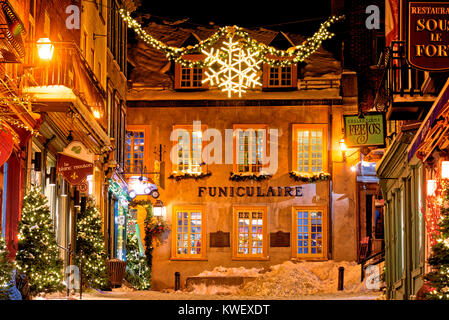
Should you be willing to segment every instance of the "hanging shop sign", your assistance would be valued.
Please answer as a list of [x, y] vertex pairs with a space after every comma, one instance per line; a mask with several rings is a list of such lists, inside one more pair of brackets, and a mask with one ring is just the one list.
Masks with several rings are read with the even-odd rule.
[[58, 174], [62, 174], [65, 180], [72, 185], [77, 186], [81, 186], [85, 187], [87, 184], [87, 176], [93, 174], [94, 160], [95, 155], [91, 154], [87, 149], [81, 142], [77, 141], [73, 141], [62, 151], [64, 152], [58, 154], [57, 169]]
[[226, 187], [198, 187], [198, 197], [203, 197], [207, 196], [212, 197], [303, 197], [303, 187], [299, 186], [287, 187], [272, 187], [270, 186], [266, 188], [258, 187]]
[[84, 181], [86, 181], [88, 175], [91, 175], [93, 171], [93, 163], [88, 162], [80, 159], [65, 155], [66, 154], [59, 154], [57, 164], [57, 172], [63, 175], [64, 179], [70, 184], [75, 186], [83, 184]]
[[428, 71], [445, 71], [449, 70], [449, 2], [414, 2], [409, 2], [407, 24], [408, 37], [407, 38], [408, 43], [407, 48], [407, 60], [410, 65], [416, 68]]
[[358, 115], [344, 115], [345, 137], [345, 144], [349, 147], [376, 146], [383, 146], [385, 141], [385, 123], [383, 114], [379, 113], [373, 113], [369, 114], [365, 114], [361, 119]]
[[2, 166], [9, 158], [11, 154], [13, 149], [14, 143], [12, 135], [10, 131], [4, 127], [0, 127], [0, 166]]

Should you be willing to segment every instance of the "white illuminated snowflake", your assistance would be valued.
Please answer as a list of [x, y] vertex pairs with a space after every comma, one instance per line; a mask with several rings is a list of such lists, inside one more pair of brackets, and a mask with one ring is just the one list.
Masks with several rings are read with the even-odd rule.
[[[228, 93], [229, 99], [233, 93], [238, 93], [239, 97], [249, 88], [253, 88], [261, 85], [259, 81], [260, 75], [260, 69], [259, 65], [262, 61], [255, 58], [257, 52], [252, 52], [248, 49], [244, 50], [238, 42], [234, 42], [231, 36], [228, 42], [223, 42], [224, 47], [216, 51], [212, 48], [210, 52], [202, 51], [207, 57], [205, 61], [209, 65], [209, 69], [205, 73], [205, 78], [203, 82], [210, 82], [211, 87], [216, 84], [224, 91]], [[215, 69], [218, 64], [218, 70]]]

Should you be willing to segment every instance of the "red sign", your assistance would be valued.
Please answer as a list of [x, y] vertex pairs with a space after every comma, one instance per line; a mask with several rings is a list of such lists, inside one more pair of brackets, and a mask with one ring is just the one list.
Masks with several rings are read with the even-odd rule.
[[12, 135], [9, 130], [3, 127], [0, 127], [0, 166], [2, 166], [9, 158], [12, 152], [14, 143]]
[[92, 163], [62, 154], [59, 154], [58, 157], [57, 168], [57, 172], [63, 175], [64, 179], [72, 185], [79, 185], [83, 183], [87, 178], [87, 176], [93, 174], [93, 163]]
[[410, 2], [408, 10], [408, 34], [407, 59], [409, 64], [416, 68], [428, 71], [445, 71], [449, 70], [449, 2]]

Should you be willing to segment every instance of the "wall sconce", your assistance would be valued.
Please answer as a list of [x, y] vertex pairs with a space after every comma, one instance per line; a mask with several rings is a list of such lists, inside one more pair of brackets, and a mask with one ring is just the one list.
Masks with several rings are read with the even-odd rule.
[[157, 200], [153, 207], [153, 213], [155, 217], [160, 217], [165, 216], [166, 209], [161, 200]]
[[441, 178], [444, 179], [449, 179], [449, 161], [442, 161], [441, 166]]
[[342, 153], [343, 161], [346, 161], [346, 152], [348, 149], [345, 143], [344, 137], [343, 139], [341, 139], [339, 143], [340, 143], [340, 149]]
[[54, 46], [49, 38], [42, 38], [37, 41], [37, 47], [39, 58], [42, 60], [48, 61], [52, 60], [53, 55], [54, 51]]
[[75, 208], [79, 208], [81, 207], [80, 200], [80, 194], [78, 190], [76, 189], [75, 188], [74, 193], [73, 199], [74, 205]]
[[427, 180], [427, 195], [430, 196], [434, 196], [437, 188], [437, 184], [436, 180]]
[[48, 174], [46, 174], [46, 178], [49, 178], [49, 181], [48, 186], [55, 186], [56, 184], [57, 176], [56, 167], [51, 167], [50, 169], [50, 173]]
[[35, 152], [34, 157], [35, 158], [31, 161], [33, 165], [34, 163], [34, 171], [36, 172], [40, 172], [41, 170], [42, 155], [41, 152]]

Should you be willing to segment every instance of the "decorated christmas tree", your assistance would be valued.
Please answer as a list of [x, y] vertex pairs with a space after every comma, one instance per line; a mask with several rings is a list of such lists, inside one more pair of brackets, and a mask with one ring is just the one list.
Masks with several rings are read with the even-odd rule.
[[141, 290], [145, 290], [150, 289], [151, 285], [151, 270], [147, 264], [145, 255], [140, 252], [138, 241], [136, 234], [127, 237], [127, 256], [126, 254], [127, 262], [126, 275], [125, 279], [133, 285], [136, 289]]
[[75, 263], [82, 272], [83, 284], [87, 284], [95, 288], [106, 288], [108, 285], [108, 278], [106, 260], [107, 262], [107, 255], [104, 243], [104, 237], [102, 231], [102, 222], [99, 211], [97, 208], [93, 199], [89, 197], [85, 211], [80, 213], [78, 216], [76, 227], [77, 231]]
[[139, 243], [140, 237], [140, 231], [136, 219], [131, 214], [128, 209], [127, 216], [127, 242], [126, 247], [127, 253], [126, 257], [127, 263], [125, 279], [137, 289], [142, 290], [150, 289], [151, 285], [151, 269], [147, 263], [147, 258], [144, 253], [142, 244]]
[[439, 184], [433, 204], [431, 204], [429, 210], [430, 212], [439, 211], [439, 215], [432, 215], [434, 216], [438, 216], [438, 219], [426, 219], [426, 223], [430, 229], [428, 232], [431, 238], [431, 255], [427, 261], [433, 270], [425, 276], [425, 278], [431, 288], [424, 298], [434, 300], [449, 300], [449, 181], [442, 180]]
[[18, 245], [18, 250], [16, 258], [19, 270], [23, 272], [28, 276], [31, 294], [34, 295], [43, 292], [53, 292], [62, 289], [62, 269], [63, 263], [59, 256], [59, 250], [57, 244], [51, 216], [46, 197], [41, 192], [39, 188], [33, 187], [25, 196], [23, 201], [22, 216], [19, 226]]
[[8, 290], [12, 284], [10, 283], [13, 269], [13, 264], [9, 261], [8, 257], [8, 253], [4, 239], [0, 235], [0, 300], [7, 299], [8, 297]]

